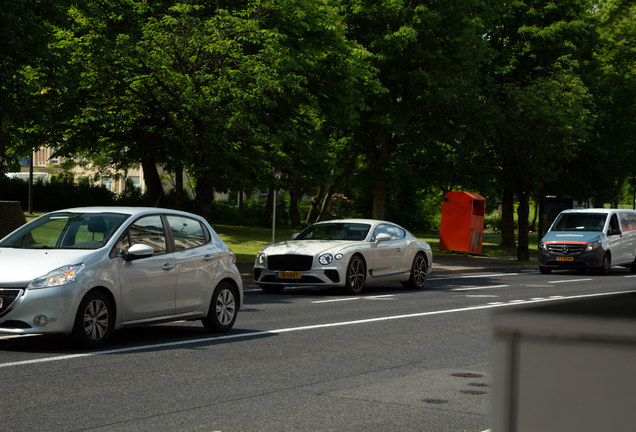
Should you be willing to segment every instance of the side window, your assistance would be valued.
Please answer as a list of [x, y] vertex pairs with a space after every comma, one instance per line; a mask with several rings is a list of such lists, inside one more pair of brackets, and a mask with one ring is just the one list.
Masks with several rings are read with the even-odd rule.
[[610, 223], [610, 227], [609, 225], [610, 231], [607, 235], [611, 235], [612, 231], [619, 228], [618, 221], [616, 214], [614, 214], [611, 216]]
[[166, 253], [166, 240], [164, 231], [162, 221], [160, 216], [146, 216], [132, 223], [124, 237], [120, 240], [116, 246], [117, 253], [126, 253], [131, 246], [137, 244], [145, 244], [154, 247], [154, 254]]
[[401, 239], [405, 238], [405, 231], [400, 228], [396, 227], [392, 227], [394, 228], [395, 236], [396, 239]]
[[184, 217], [167, 215], [167, 219], [174, 239], [176, 250], [183, 250], [200, 246], [206, 243], [206, 237], [200, 222], [196, 220]]
[[389, 226], [385, 224], [383, 224], [376, 227], [376, 228], [373, 235], [373, 239], [376, 240], [378, 235], [384, 233], [390, 235], [393, 239], [393, 232], [392, 228], [389, 232]]

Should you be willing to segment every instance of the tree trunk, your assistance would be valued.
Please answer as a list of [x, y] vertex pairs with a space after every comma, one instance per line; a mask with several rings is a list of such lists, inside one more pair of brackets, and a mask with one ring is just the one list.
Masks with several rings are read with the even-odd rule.
[[321, 184], [317, 193], [315, 197], [311, 200], [305, 224], [310, 225], [314, 223], [315, 219], [315, 215], [318, 204], [321, 200], [324, 193], [324, 188], [325, 188], [324, 184]]
[[536, 198], [532, 201], [534, 201], [534, 213], [532, 222], [529, 229], [532, 232], [536, 232], [536, 224], [538, 216], [539, 204], [538, 200]]
[[2, 103], [2, 95], [0, 92], [0, 177], [6, 172], [5, 161], [5, 147], [3, 139], [3, 111], [1, 101]]
[[502, 219], [501, 246], [513, 247], [516, 246], [514, 234], [514, 194], [509, 191], [504, 190], [502, 202]]
[[517, 210], [519, 227], [518, 234], [519, 238], [517, 250], [517, 256], [519, 261], [530, 261], [528, 236], [529, 198], [529, 194], [524, 192], [518, 194], [519, 205]]
[[300, 214], [299, 215], [298, 204], [300, 197], [301, 193], [300, 193], [298, 184], [298, 180], [296, 179], [295, 183], [290, 190], [289, 212], [291, 225], [293, 229], [294, 228], [301, 225]]
[[239, 218], [240, 216], [239, 222], [241, 226], [245, 226], [245, 222], [244, 201], [244, 190], [242, 189], [238, 192], [239, 194]]
[[386, 180], [382, 178], [378, 178], [376, 181], [375, 187], [373, 191], [373, 201], [372, 218], [379, 220], [385, 220], [386, 194]]
[[214, 200], [214, 190], [212, 187], [212, 173], [208, 170], [204, 170], [196, 179], [196, 186], [195, 188], [197, 209], [200, 215], [207, 220], [210, 220], [210, 207]]
[[184, 196], [183, 179], [183, 170], [178, 168], [175, 174], [175, 206], [177, 210], [185, 210]]
[[317, 218], [316, 221], [317, 222], [321, 221], [325, 216], [330, 207], [331, 199], [335, 191], [335, 189], [337, 185], [337, 183], [333, 183], [335, 184], [330, 185], [324, 198], [322, 204], [320, 213]]
[[166, 208], [166, 202], [162, 182], [157, 170], [155, 158], [152, 154], [144, 154], [141, 158], [141, 162], [143, 171], [144, 179], [148, 192], [151, 203], [154, 207]]

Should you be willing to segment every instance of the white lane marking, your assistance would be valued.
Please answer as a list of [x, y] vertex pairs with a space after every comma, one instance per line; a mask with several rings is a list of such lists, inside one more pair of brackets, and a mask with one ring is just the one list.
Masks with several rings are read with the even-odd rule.
[[[386, 321], [421, 317], [482, 310], [515, 305], [518, 303], [496, 303], [491, 304], [444, 310], [417, 313], [359, 320], [287, 328], [265, 331], [260, 331], [197, 339], [193, 339], [166, 343], [124, 348], [110, 350], [60, 356], [5, 363], [0, 363], [0, 367], [19, 366], [65, 360], [104, 355], [108, 355], [138, 351], [149, 350], [210, 342], [218, 342], [236, 339], [278, 335], [284, 333], [363, 324]], [[636, 293], [636, 289], [628, 291], [622, 291], [569, 296], [560, 298], [574, 299], [596, 297], [618, 294], [631, 293]], [[534, 303], [554, 301], [558, 299], [545, 299]]]
[[523, 303], [528, 301], [526, 300], [513, 300], [509, 301], [509, 303]]
[[498, 288], [502, 288], [510, 286], [508, 285], [496, 285], [496, 286], [476, 287], [461, 288], [451, 289], [451, 291], [461, 291], [478, 290], [485, 289]]
[[314, 301], [311, 303], [323, 303], [338, 302], [345, 301], [358, 300], [361, 298], [345, 298], [341, 299], [326, 300], [320, 301]]
[[564, 296], [556, 295], [558, 296], [551, 296], [548, 298], [553, 299], [561, 299], [566, 297]]
[[547, 282], [551, 284], [562, 283], [577, 282], [586, 281], [590, 281], [594, 279], [576, 279], [574, 280], [567, 280], [551, 281]]
[[384, 295], [380, 295], [374, 296], [364, 297], [364, 299], [371, 299], [382, 298], [395, 297], [395, 295], [393, 294], [388, 294]]
[[627, 278], [635, 278], [636, 276], [636, 275], [630, 275], [626, 276], [623, 277]]
[[499, 274], [476, 275], [454, 276], [453, 276], [434, 278], [428, 278], [428, 281], [443, 280], [455, 279], [476, 278], [496, 277], [503, 276], [510, 276], [519, 275], [519, 273], [501, 273]]
[[532, 301], [535, 301], [544, 300], [544, 298], [531, 298]]

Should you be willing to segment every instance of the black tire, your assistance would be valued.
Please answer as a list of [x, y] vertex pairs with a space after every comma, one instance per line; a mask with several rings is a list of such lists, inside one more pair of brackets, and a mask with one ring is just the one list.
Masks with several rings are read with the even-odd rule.
[[281, 293], [284, 289], [285, 287], [282, 285], [259, 285], [259, 286], [263, 292], [271, 294], [277, 294]]
[[539, 269], [541, 274], [550, 274], [552, 270], [551, 268], [547, 267], [540, 266]]
[[609, 275], [611, 266], [611, 257], [609, 253], [605, 253], [602, 264], [603, 265], [599, 268], [598, 273], [600, 275]]
[[411, 270], [409, 280], [405, 282], [402, 282], [403, 287], [409, 289], [415, 290], [423, 288], [425, 286], [427, 278], [427, 263], [425, 258], [423, 254], [419, 253], [415, 257], [413, 261]]
[[364, 262], [360, 256], [354, 255], [351, 259], [347, 267], [345, 284], [344, 289], [348, 294], [358, 294], [362, 292], [366, 277], [366, 267]]
[[631, 273], [636, 273], [636, 259], [629, 267]]
[[115, 319], [110, 301], [104, 294], [98, 291], [91, 291], [83, 298], [77, 311], [72, 334], [78, 344], [84, 348], [96, 349], [105, 345], [114, 327], [114, 323]]
[[233, 286], [227, 282], [221, 282], [215, 289], [212, 297], [207, 317], [201, 320], [206, 330], [212, 333], [224, 333], [230, 331], [236, 320], [238, 310], [237, 309], [238, 301], [236, 292]]

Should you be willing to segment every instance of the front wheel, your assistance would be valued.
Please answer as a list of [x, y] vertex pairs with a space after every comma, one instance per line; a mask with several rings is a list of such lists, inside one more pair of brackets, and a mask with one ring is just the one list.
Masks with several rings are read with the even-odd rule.
[[277, 294], [282, 292], [285, 286], [281, 285], [259, 285], [259, 286], [263, 292], [271, 294]]
[[233, 326], [237, 316], [237, 300], [235, 290], [233, 286], [226, 282], [222, 282], [216, 287], [212, 296], [210, 307], [207, 317], [203, 318], [202, 322], [206, 330], [212, 333], [224, 333], [229, 331]]
[[365, 265], [363, 261], [358, 255], [352, 257], [347, 267], [345, 286], [344, 287], [345, 291], [350, 294], [358, 294], [362, 291], [366, 277], [366, 270]]
[[410, 289], [419, 289], [423, 288], [426, 282], [427, 278], [427, 264], [425, 259], [422, 254], [417, 254], [413, 261], [409, 280], [402, 283], [403, 287]]
[[611, 258], [609, 253], [605, 253], [603, 260], [602, 265], [598, 272], [601, 275], [609, 275], [611, 266]]
[[83, 299], [78, 309], [76, 316], [72, 334], [81, 347], [94, 349], [103, 346], [107, 341], [111, 333], [114, 326], [114, 318], [110, 302], [104, 294], [98, 291], [94, 291], [87, 294]]

